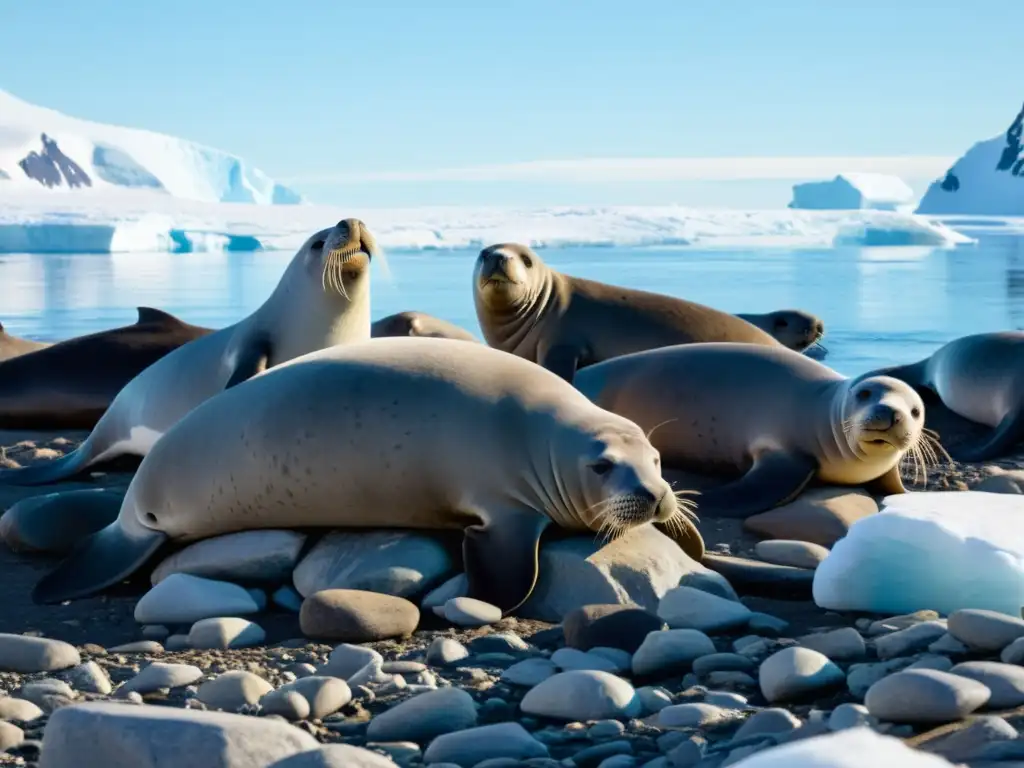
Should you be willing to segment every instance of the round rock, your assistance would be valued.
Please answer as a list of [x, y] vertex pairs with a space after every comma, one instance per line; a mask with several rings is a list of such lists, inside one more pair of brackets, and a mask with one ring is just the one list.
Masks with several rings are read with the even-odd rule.
[[4, 696], [0, 696], [0, 720], [12, 720], [22, 722], [30, 722], [40, 717], [44, 714], [38, 705], [24, 699]]
[[585, 651], [595, 647], [611, 647], [634, 653], [639, 648], [647, 634], [663, 629], [666, 623], [654, 614], [638, 606], [615, 604], [595, 604], [583, 606], [567, 613], [562, 622], [562, 628], [567, 646]]
[[752, 612], [744, 605], [692, 587], [680, 586], [667, 591], [661, 599], [658, 606], [657, 615], [673, 629], [694, 629], [709, 633], [721, 632], [746, 626]]
[[755, 545], [755, 553], [760, 559], [773, 564], [809, 569], [815, 569], [829, 555], [829, 550], [822, 545], [804, 541], [778, 539], [762, 541]]
[[300, 613], [300, 626], [305, 635], [314, 639], [334, 640], [352, 643], [368, 642], [412, 635], [419, 622], [419, 610], [413, 603], [402, 598], [371, 592], [338, 589], [322, 591], [312, 595], [304, 601]]
[[205, 539], [191, 544], [162, 561], [152, 572], [151, 581], [155, 585], [174, 573], [184, 573], [216, 580], [277, 584], [287, 581], [290, 576], [306, 538], [304, 534], [288, 530], [267, 530], [243, 531]]
[[143, 695], [163, 689], [171, 689], [193, 684], [202, 678], [204, 672], [194, 665], [153, 662], [140, 671], [135, 677], [128, 680], [119, 689], [120, 693], [136, 692]]
[[669, 629], [649, 633], [641, 645], [634, 654], [632, 661], [633, 674], [639, 676], [659, 675], [668, 676], [676, 672], [687, 671], [696, 659], [715, 652], [715, 646], [707, 635], [697, 630], [689, 629]]
[[191, 624], [204, 618], [245, 615], [258, 612], [258, 605], [249, 593], [242, 587], [228, 582], [212, 580], [181, 573], [175, 573], [169, 575], [147, 592], [137, 603], [134, 612], [135, 620], [141, 624]]
[[637, 717], [643, 708], [632, 685], [625, 680], [609, 673], [595, 670], [577, 670], [557, 674], [540, 683], [529, 691], [519, 704], [523, 712], [530, 715], [570, 721], [582, 721], [621, 717]]
[[955, 665], [949, 671], [954, 674], [969, 678], [985, 685], [992, 694], [986, 704], [988, 709], [1001, 709], [1016, 708], [1024, 703], [1024, 668], [1011, 664], [989, 661], [971, 661]]
[[243, 648], [261, 644], [265, 639], [265, 631], [258, 625], [245, 619], [233, 617], [205, 618], [193, 624], [188, 635], [188, 643], [191, 648], [201, 650], [216, 649]]
[[226, 672], [198, 687], [196, 697], [210, 709], [234, 712], [245, 705], [256, 704], [262, 696], [273, 690], [273, 686], [262, 678], [250, 672], [239, 670]]
[[500, 621], [502, 613], [499, 608], [483, 601], [467, 597], [456, 597], [448, 600], [443, 607], [443, 615], [446, 620], [459, 626], [470, 627], [484, 626]]
[[964, 609], [953, 612], [948, 618], [948, 632], [954, 637], [975, 650], [999, 652], [1015, 640], [1024, 636], [1024, 619], [992, 611], [979, 609]]
[[870, 714], [880, 720], [901, 723], [943, 723], [960, 719], [985, 705], [992, 694], [985, 685], [969, 678], [935, 670], [913, 670], [898, 672], [880, 680], [870, 687], [865, 696], [865, 704]]
[[22, 673], [50, 672], [73, 667], [81, 663], [80, 654], [75, 647], [63, 641], [12, 634], [0, 633], [0, 671], [8, 671]]
[[817, 651], [801, 647], [789, 647], [776, 652], [762, 662], [758, 673], [761, 692], [768, 701], [772, 703], [802, 698], [808, 695], [837, 686], [845, 682], [846, 677], [840, 668], [825, 656]]
[[286, 684], [275, 692], [281, 694], [295, 692], [303, 696], [308, 704], [308, 717], [313, 720], [318, 720], [333, 714], [349, 703], [353, 697], [349, 686], [345, 681], [334, 677], [316, 675], [301, 678]]
[[475, 726], [477, 722], [477, 711], [473, 698], [465, 691], [452, 686], [416, 695], [377, 715], [371, 720], [366, 732], [367, 739], [374, 742], [407, 741], [425, 743], [443, 734], [461, 730]]

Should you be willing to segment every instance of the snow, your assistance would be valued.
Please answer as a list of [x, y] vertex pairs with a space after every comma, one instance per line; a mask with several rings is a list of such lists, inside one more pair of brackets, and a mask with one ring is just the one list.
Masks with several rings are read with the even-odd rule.
[[952, 166], [944, 177], [932, 183], [919, 204], [917, 212], [924, 214], [961, 214], [1009, 217], [1024, 216], [1024, 145], [1022, 141], [1024, 130], [1024, 107], [1004, 133], [976, 143]]
[[866, 727], [857, 727], [833, 733], [801, 740], [764, 750], [732, 764], [736, 768], [951, 768], [951, 763], [942, 757], [909, 747], [899, 738], [881, 735]]
[[44, 107], [32, 105], [0, 89], [0, 189], [9, 194], [46, 191], [54, 198], [99, 197], [110, 191], [139, 191], [196, 201], [271, 204], [295, 204], [304, 202], [299, 194], [275, 182], [239, 158], [222, 151], [160, 133], [81, 120]]
[[913, 202], [914, 192], [903, 180], [895, 176], [871, 173], [846, 173], [838, 175], [832, 180], [797, 184], [793, 186], [793, 199], [789, 207], [795, 209], [830, 210], [861, 209], [896, 210]]
[[845, 537], [837, 542], [816, 571], [813, 583], [813, 597], [818, 606], [828, 610], [857, 611], [891, 615], [929, 609], [945, 614], [964, 608], [989, 609], [1019, 617], [1024, 597], [1024, 496], [974, 491], [916, 492], [885, 497], [880, 513], [855, 522]]
[[206, 203], [177, 199], [152, 191], [111, 192], [101, 196], [55, 195], [45, 191], [4, 194], [0, 183], [0, 252], [113, 252], [295, 249], [313, 232], [351, 215], [364, 219], [383, 247], [393, 249], [472, 249], [503, 241], [519, 241], [535, 247], [599, 246], [796, 247], [830, 247], [834, 245], [890, 244], [950, 247], [974, 241], [949, 228], [914, 214], [876, 211], [747, 211], [685, 208], [680, 206], [634, 207], [569, 207], [526, 209], [435, 207], [392, 209], [317, 205], [263, 206]]

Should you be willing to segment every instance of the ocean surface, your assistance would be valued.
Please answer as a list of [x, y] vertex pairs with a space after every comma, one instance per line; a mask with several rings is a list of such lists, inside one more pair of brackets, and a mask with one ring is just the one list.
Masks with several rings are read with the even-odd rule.
[[[1024, 328], [1024, 237], [1000, 236], [980, 239], [979, 244], [950, 250], [921, 247], [858, 247], [819, 249], [569, 248], [540, 251], [546, 262], [566, 273], [697, 301], [731, 312], [764, 312], [795, 307], [820, 315], [826, 324], [827, 364], [849, 376], [878, 366], [918, 360], [946, 341], [968, 333]], [[293, 254], [289, 252], [177, 254], [137, 253], [103, 255], [11, 254], [0, 256], [0, 320], [13, 335], [53, 341], [135, 321], [136, 305], [156, 306], [202, 326], [220, 327], [236, 321], [264, 302]], [[479, 334], [471, 292], [471, 275], [477, 251], [394, 251], [387, 253], [387, 270], [378, 265], [373, 276], [373, 319], [411, 308], [442, 317]]]

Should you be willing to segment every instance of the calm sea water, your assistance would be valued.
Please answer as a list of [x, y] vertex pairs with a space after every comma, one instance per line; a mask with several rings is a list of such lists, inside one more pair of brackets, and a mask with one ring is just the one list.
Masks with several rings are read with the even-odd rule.
[[[763, 312], [790, 307], [811, 311], [826, 320], [827, 363], [848, 376], [881, 365], [918, 360], [944, 341], [972, 332], [1024, 328], [1024, 238], [1004, 237], [985, 238], [976, 246], [954, 250], [922, 248], [754, 249], [656, 249], [578, 248], [545, 250], [542, 257], [554, 267], [571, 274], [622, 285], [676, 295], [732, 312]], [[12, 334], [51, 341], [135, 321], [136, 305], [160, 307], [196, 324], [220, 327], [244, 317], [267, 298], [292, 253], [267, 253], [63, 255], [17, 254], [0, 256], [0, 318]], [[479, 334], [471, 293], [471, 275], [476, 251], [388, 252], [389, 273], [379, 269], [374, 274], [373, 319], [401, 310], [416, 309], [448, 319]]]

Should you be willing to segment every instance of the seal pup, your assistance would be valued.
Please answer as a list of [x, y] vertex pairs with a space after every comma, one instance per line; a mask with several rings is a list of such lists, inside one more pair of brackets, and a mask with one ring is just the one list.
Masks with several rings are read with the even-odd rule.
[[269, 298], [253, 313], [237, 323], [197, 339], [168, 354], [136, 376], [118, 394], [89, 436], [76, 450], [59, 459], [29, 467], [0, 472], [0, 482], [21, 485], [37, 485], [67, 479], [96, 464], [127, 454], [144, 456], [161, 435], [198, 404], [264, 370], [314, 350], [339, 344], [370, 340], [370, 263], [377, 250], [376, 242], [361, 220], [346, 219], [309, 237], [295, 255]]
[[644, 523], [659, 523], [696, 560], [703, 556], [703, 539], [685, 514], [691, 505], [674, 494], [660, 473], [658, 454], [637, 424], [595, 406], [565, 381], [530, 362], [481, 344], [438, 338], [386, 338], [321, 350], [287, 362], [202, 403], [170, 428], [146, 455], [132, 480], [117, 521], [81, 542], [63, 564], [37, 584], [33, 597], [44, 604], [90, 595], [135, 573], [165, 541], [185, 542], [241, 530], [265, 528], [387, 528], [464, 530], [463, 558], [471, 595], [511, 612], [530, 595], [537, 579], [539, 537], [548, 526], [610, 534]]
[[913, 364], [883, 368], [876, 373], [900, 379], [920, 392], [938, 397], [946, 408], [967, 420], [993, 428], [993, 432], [986, 438], [947, 448], [950, 457], [957, 461], [974, 462], [989, 461], [1005, 455], [1024, 439], [1024, 331], [1004, 331], [967, 335], [945, 344], [928, 357]]
[[825, 484], [865, 487], [869, 492], [886, 495], [906, 492], [900, 476], [900, 462], [909, 453], [923, 470], [924, 458], [934, 458], [930, 436], [923, 432], [924, 404], [915, 390], [897, 379], [871, 375], [849, 378], [814, 360], [786, 348], [746, 344], [710, 343], [666, 347], [616, 358], [580, 371], [574, 384], [596, 404], [632, 420], [647, 431], [666, 468], [727, 477], [731, 482], [700, 493], [698, 500], [701, 515], [742, 519], [793, 500], [812, 479]]
[[774, 337], [745, 320], [713, 308], [669, 296], [610, 285], [562, 274], [548, 267], [531, 249], [519, 243], [502, 243], [481, 250], [475, 264], [473, 280], [476, 311], [485, 340], [491, 346], [529, 359], [572, 383], [576, 370], [622, 355], [663, 346], [701, 342], [740, 342], [780, 346]]
[[12, 336], [6, 330], [2, 322], [0, 322], [0, 362], [8, 360], [50, 346], [50, 343], [38, 341]]
[[376, 338], [401, 336], [424, 337], [458, 339], [480, 343], [473, 334], [459, 326], [439, 318], [423, 313], [415, 311], [404, 311], [399, 313], [393, 314], [376, 321], [371, 326], [371, 337]]
[[763, 314], [737, 314], [736, 316], [755, 325], [771, 335], [784, 346], [798, 352], [802, 352], [815, 345], [821, 346], [820, 342], [824, 335], [825, 330], [823, 321], [814, 315], [797, 309], [785, 309]]
[[137, 307], [137, 321], [133, 324], [72, 338], [0, 363], [0, 429], [93, 429], [118, 394], [130, 381], [155, 362], [188, 342], [212, 333], [213, 329], [189, 324], [166, 312], [149, 307]]

